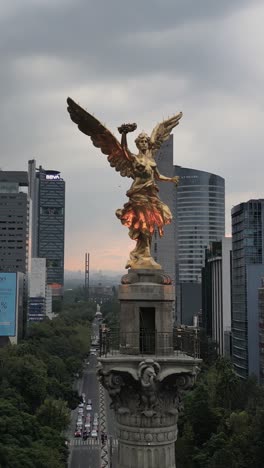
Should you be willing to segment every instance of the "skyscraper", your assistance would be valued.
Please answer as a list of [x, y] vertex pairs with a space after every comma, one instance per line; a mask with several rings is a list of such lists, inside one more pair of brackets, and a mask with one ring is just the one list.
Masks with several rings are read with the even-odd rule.
[[243, 378], [247, 378], [252, 373], [259, 377], [259, 314], [258, 291], [262, 284], [261, 279], [264, 275], [264, 251], [263, 247], [264, 243], [264, 199], [255, 199], [235, 206], [232, 210], [232, 311], [232, 358], [234, 367], [237, 374]]
[[261, 385], [264, 385], [264, 278], [262, 278], [261, 281], [261, 285], [258, 291], [258, 296], [259, 316], [259, 380]]
[[1, 299], [0, 304], [0, 346], [6, 345], [10, 340], [13, 344], [23, 337], [25, 331], [26, 317], [25, 291], [26, 289], [26, 274], [28, 273], [29, 251], [29, 234], [30, 200], [28, 194], [28, 174], [24, 171], [0, 171], [0, 277], [1, 288], [0, 295]]
[[29, 220], [30, 203], [27, 191], [28, 183], [28, 174], [24, 171], [0, 171], [0, 270], [6, 272], [18, 272], [27, 273], [28, 268]]
[[[162, 181], [158, 183], [160, 193], [160, 197], [163, 202], [168, 205], [173, 215], [172, 223], [164, 227], [164, 235], [161, 240], [157, 232], [154, 233], [152, 249], [153, 258], [161, 265], [165, 272], [169, 274], [174, 284], [175, 284], [175, 217], [173, 213], [174, 211], [176, 187], [175, 184]], [[173, 134], [167, 141], [163, 143], [156, 157], [159, 172], [163, 175], [171, 177], [174, 175], [173, 154]]]
[[181, 167], [173, 164], [173, 135], [169, 140], [162, 145], [156, 158], [160, 172], [164, 175], [171, 176], [179, 176], [180, 180], [177, 188], [172, 184], [162, 182], [158, 184], [162, 200], [169, 206], [173, 214], [173, 220], [171, 225], [165, 226], [164, 237], [160, 239], [156, 233], [153, 240], [152, 253], [154, 258], [171, 277], [176, 287], [176, 318], [178, 323], [192, 325], [193, 319], [200, 312], [201, 306], [201, 270], [204, 264], [204, 252], [210, 241], [221, 240], [225, 233], [225, 183], [223, 177], [203, 171]]
[[219, 241], [214, 241], [210, 243], [205, 253], [205, 265], [202, 271], [202, 306], [203, 316], [202, 314], [203, 326], [207, 333], [217, 345], [217, 351], [219, 355], [223, 355], [230, 356], [231, 314], [231, 260], [232, 238], [224, 237]]
[[198, 314], [201, 308], [201, 270], [204, 264], [204, 255], [206, 246], [213, 241], [221, 240], [225, 233], [225, 182], [223, 178], [217, 175], [194, 169], [186, 168], [179, 166], [175, 166], [175, 175], [180, 177], [179, 185], [176, 192], [175, 219], [176, 233], [176, 313], [178, 322], [187, 325], [192, 325], [193, 320], [193, 316]]
[[47, 284], [51, 286], [53, 297], [60, 297], [63, 295], [64, 275], [64, 246], [65, 224], [65, 183], [61, 176], [59, 171], [53, 170], [46, 170], [41, 167], [37, 168], [35, 160], [30, 160], [29, 165], [30, 194], [32, 201], [32, 257], [37, 257], [46, 258], [47, 274]]

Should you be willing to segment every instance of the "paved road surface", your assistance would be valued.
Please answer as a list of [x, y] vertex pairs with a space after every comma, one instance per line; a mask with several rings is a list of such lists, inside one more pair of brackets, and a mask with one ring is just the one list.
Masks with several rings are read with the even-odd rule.
[[[72, 412], [72, 419], [67, 436], [68, 435], [70, 454], [68, 466], [70, 468], [101, 468], [101, 463], [100, 454], [101, 450], [100, 429], [100, 416], [99, 419], [99, 438], [96, 440], [89, 437], [85, 442], [82, 438], [74, 438], [74, 434], [77, 418], [78, 408]], [[85, 393], [87, 403], [87, 399], [92, 399], [92, 411], [91, 413], [92, 419], [95, 412], [100, 414], [99, 407], [99, 384], [96, 375], [97, 356], [90, 355], [89, 359], [85, 368], [82, 379], [78, 382], [78, 388], [79, 394]], [[117, 450], [118, 442], [116, 437], [115, 422], [113, 412], [114, 411], [109, 409], [110, 400], [106, 391], [105, 394], [105, 407], [108, 441], [107, 439], [108, 453], [112, 452], [112, 463], [108, 468], [117, 468]], [[95, 319], [92, 329], [92, 336], [98, 335], [98, 323]]]
[[[71, 454], [69, 458], [69, 468], [100, 468], [100, 447], [99, 438], [97, 441], [89, 438], [85, 441], [79, 438], [74, 438], [74, 429], [77, 418], [77, 409], [72, 413], [71, 436], [69, 439], [69, 443], [71, 451]], [[85, 393], [87, 399], [92, 399], [92, 419], [95, 412], [99, 413], [99, 388], [96, 373], [96, 366], [97, 360], [95, 356], [90, 356], [88, 365], [87, 365], [83, 375], [82, 383], [80, 387], [80, 393]]]

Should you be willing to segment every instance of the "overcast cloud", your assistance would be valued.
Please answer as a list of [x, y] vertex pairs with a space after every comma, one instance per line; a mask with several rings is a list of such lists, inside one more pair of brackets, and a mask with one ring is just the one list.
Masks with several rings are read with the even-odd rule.
[[[113, 131], [123, 122], [137, 121], [139, 130], [150, 131], [158, 121], [181, 110], [185, 114], [174, 134], [174, 159], [177, 164], [216, 173], [226, 179], [226, 229], [230, 234], [230, 212], [232, 205], [253, 198], [264, 198], [263, 170], [264, 64], [264, 4], [262, 0], [135, 0], [131, 2], [127, 0], [3, 0], [0, 4], [0, 70], [1, 88], [0, 132], [1, 168], [7, 170], [27, 170], [27, 160], [34, 158], [45, 168], [59, 169], [67, 184], [66, 235], [66, 269], [82, 269], [84, 252], [91, 252], [91, 269], [109, 269], [122, 270], [131, 245], [126, 230], [115, 217], [114, 213], [126, 200], [125, 193], [130, 181], [121, 177], [111, 169], [105, 157], [93, 147], [88, 137], [80, 133], [70, 120], [66, 108], [66, 99], [68, 95], [92, 112]], [[134, 145], [130, 136], [132, 150]]]

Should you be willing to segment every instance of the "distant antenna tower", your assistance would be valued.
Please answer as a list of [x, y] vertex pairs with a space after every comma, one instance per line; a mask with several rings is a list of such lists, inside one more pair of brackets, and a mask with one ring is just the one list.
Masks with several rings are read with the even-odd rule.
[[85, 290], [85, 296], [88, 301], [89, 299], [89, 269], [90, 259], [90, 255], [89, 253], [85, 253], [85, 286], [84, 284]]

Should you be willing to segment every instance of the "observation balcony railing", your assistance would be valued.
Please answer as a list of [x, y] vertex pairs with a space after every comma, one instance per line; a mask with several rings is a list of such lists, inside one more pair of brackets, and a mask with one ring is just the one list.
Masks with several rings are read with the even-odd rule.
[[104, 331], [100, 331], [99, 348], [99, 353], [100, 357], [106, 357], [119, 354], [124, 355], [139, 355], [172, 356], [184, 354], [196, 358], [200, 358], [200, 345], [199, 328], [175, 328], [170, 332], [158, 332], [146, 329], [141, 329], [140, 332], [120, 332], [120, 329], [104, 329]]

